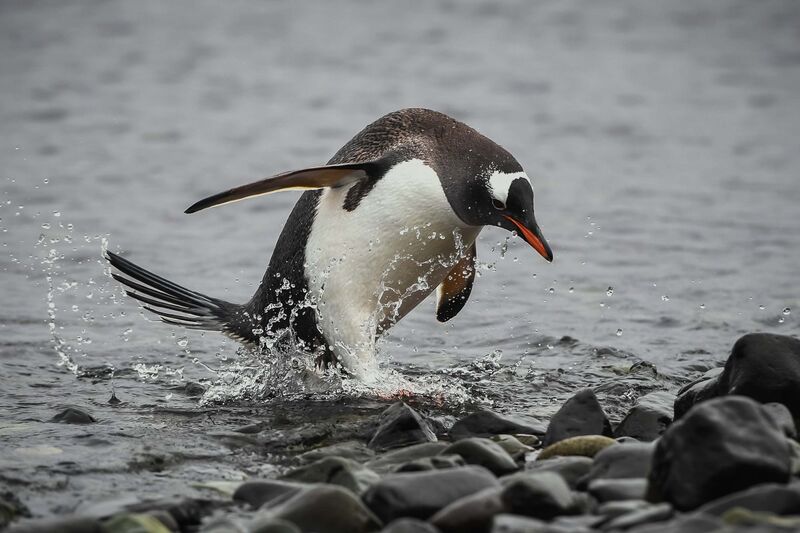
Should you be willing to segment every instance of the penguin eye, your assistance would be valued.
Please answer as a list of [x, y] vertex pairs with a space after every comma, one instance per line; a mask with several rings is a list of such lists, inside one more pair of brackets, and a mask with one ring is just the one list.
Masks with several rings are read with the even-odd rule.
[[504, 210], [506, 207], [505, 203], [497, 199], [493, 198], [492, 201], [493, 206], [498, 210]]

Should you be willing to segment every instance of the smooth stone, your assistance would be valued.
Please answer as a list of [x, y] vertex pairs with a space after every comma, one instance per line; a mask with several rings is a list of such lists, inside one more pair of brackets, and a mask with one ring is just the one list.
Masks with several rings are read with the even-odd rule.
[[361, 441], [352, 440], [350, 441], [345, 441], [326, 446], [321, 447], [310, 450], [297, 457], [303, 462], [311, 463], [327, 457], [335, 456], [353, 460], [362, 463], [369, 461], [375, 457], [375, 452], [369, 448]]
[[576, 528], [569, 526], [559, 526], [545, 521], [527, 517], [510, 514], [499, 514], [494, 517], [491, 533], [587, 533], [594, 530], [586, 528]]
[[543, 449], [537, 457], [536, 461], [541, 461], [560, 456], [582, 456], [592, 458], [603, 449], [613, 445], [619, 445], [615, 440], [609, 437], [598, 435], [583, 435], [562, 440]]
[[580, 512], [580, 503], [562, 477], [552, 472], [541, 472], [537, 473], [527, 473], [504, 486], [501, 497], [507, 511], [511, 513], [546, 520], [552, 519], [557, 516], [576, 514]]
[[437, 442], [437, 437], [426, 421], [413, 409], [403, 402], [397, 402], [381, 413], [378, 427], [368, 445], [371, 450], [384, 450], [401, 447], [423, 442]]
[[[724, 525], [718, 518], [700, 514], [679, 514], [667, 521], [649, 524], [641, 524], [634, 527], [629, 531], [637, 533], [707, 533], [711, 532], [722, 533], [735, 533], [727, 529], [723, 529]], [[749, 531], [746, 533], [759, 533], [754, 531]]]
[[653, 443], [631, 443], [607, 447], [596, 454], [591, 469], [578, 483], [578, 488], [584, 487], [593, 480], [604, 479], [639, 478], [645, 478], [649, 475], [652, 457], [655, 447]]
[[604, 529], [614, 530], [619, 529], [626, 530], [644, 524], [669, 520], [673, 516], [674, 511], [671, 505], [667, 503], [661, 503], [652, 505], [646, 509], [637, 510], [615, 518], [604, 524]]
[[390, 474], [370, 488], [362, 497], [367, 506], [381, 519], [388, 523], [397, 518], [406, 517], [428, 519], [438, 511], [457, 500], [485, 489], [499, 486], [499, 483], [492, 473], [483, 467], [475, 466], [462, 467], [424, 472]]
[[580, 391], [564, 403], [551, 419], [543, 440], [543, 446], [547, 447], [555, 443], [568, 438], [584, 435], [603, 435], [609, 437], [613, 435], [611, 425], [596, 396], [592, 389], [587, 388]]
[[472, 413], [458, 420], [449, 431], [450, 438], [455, 441], [470, 437], [489, 437], [504, 434], [512, 435], [521, 434], [533, 435], [539, 437], [543, 436], [546, 430], [543, 424], [534, 418], [518, 416], [503, 415], [487, 409], [483, 409]]
[[431, 523], [444, 533], [482, 533], [490, 531], [493, 518], [497, 514], [508, 511], [503, 501], [502, 496], [503, 489], [499, 487], [493, 487], [457, 500], [436, 513], [429, 521]]
[[206, 387], [203, 385], [197, 382], [190, 381], [185, 384], [184, 388], [184, 392], [187, 396], [194, 397], [198, 397], [203, 395], [206, 391]]
[[641, 500], [645, 498], [647, 492], [648, 482], [646, 478], [626, 478], [622, 479], [600, 479], [592, 480], [588, 485], [588, 492], [600, 502], [624, 500]]
[[390, 472], [399, 465], [415, 460], [439, 455], [449, 444], [445, 442], [437, 442], [433, 443], [424, 443], [413, 445], [407, 447], [389, 451], [374, 459], [367, 462], [365, 466], [380, 474], [384, 474]]
[[326, 457], [308, 465], [302, 466], [283, 475], [280, 479], [290, 481], [312, 483], [327, 483], [341, 486], [350, 490], [358, 496], [381, 478], [378, 474], [366, 467], [352, 460], [339, 457]]
[[380, 533], [440, 533], [438, 528], [427, 522], [412, 518], [401, 518], [394, 521], [390, 524], [380, 531]]
[[291, 496], [301, 491], [304, 487], [302, 483], [274, 480], [251, 480], [243, 483], [237, 488], [232, 497], [233, 501], [245, 502], [254, 508], [258, 508], [279, 498], [283, 498], [287, 496]]
[[302, 533], [300, 528], [291, 522], [282, 519], [260, 516], [254, 519], [248, 526], [247, 533]]
[[668, 501], [681, 511], [692, 510], [710, 501], [761, 483], [775, 482], [786, 483], [790, 477], [790, 453], [785, 437], [765, 408], [744, 396], [726, 396], [709, 400], [697, 405], [683, 418], [673, 424], [656, 444], [651, 470], [648, 501]]
[[73, 407], [68, 407], [54, 416], [49, 420], [50, 422], [70, 424], [88, 424], [95, 423], [96, 419], [88, 413], [80, 409]]
[[80, 516], [59, 516], [61, 517], [27, 521], [24, 523], [7, 530], [7, 533], [107, 533], [101, 522], [93, 518]]
[[597, 506], [596, 510], [597, 514], [604, 516], [610, 519], [629, 513], [651, 507], [653, 504], [644, 500], [618, 500], [616, 501], [607, 501]]
[[661, 436], [674, 419], [674, 405], [677, 395], [664, 391], [654, 391], [639, 398], [635, 404], [616, 428], [613, 434], [617, 437], [631, 437], [643, 441], [652, 441]]
[[395, 472], [415, 472], [435, 470], [447, 468], [454, 468], [467, 465], [461, 455], [451, 454], [443, 455], [422, 458], [402, 464], [395, 469]]
[[758, 512], [743, 508], [735, 508], [725, 513], [722, 517], [723, 522], [730, 525], [744, 528], [749, 532], [756, 531], [760, 532], [773, 531], [777, 533], [781, 533], [789, 531], [800, 531], [800, 515], [790, 516], [778, 516], [770, 513]]
[[580, 514], [582, 515], [566, 516], [559, 516], [550, 522], [551, 526], [561, 529], [565, 528], [571, 531], [587, 531], [585, 532], [595, 531], [595, 527], [605, 521], [605, 518], [601, 516], [590, 514]]
[[800, 484], [788, 485], [769, 483], [755, 486], [743, 491], [728, 495], [708, 503], [699, 508], [698, 512], [716, 516], [720, 516], [733, 508], [740, 507], [759, 512], [767, 512], [779, 515], [794, 514], [800, 514]]
[[791, 438], [787, 438], [787, 442], [790, 448], [791, 468], [791, 474], [794, 476], [800, 476], [800, 444], [795, 440]]
[[[242, 524], [239, 520], [231, 517], [221, 517], [211, 521], [200, 529], [200, 533], [252, 533], [249, 529]], [[299, 533], [296, 529], [294, 533]]]
[[460, 455], [464, 460], [468, 464], [483, 466], [498, 476], [517, 471], [519, 467], [509, 454], [498, 444], [488, 439], [473, 437], [469, 437], [460, 440], [450, 445], [442, 451], [442, 455], [453, 454]]
[[797, 439], [797, 429], [792, 414], [784, 404], [773, 402], [763, 404], [764, 407], [772, 417], [776, 424], [784, 433], [788, 437], [792, 439]]
[[674, 405], [674, 420], [678, 420], [691, 409], [692, 406], [720, 395], [719, 380], [719, 376], [722, 374], [723, 368], [715, 368], [709, 370], [697, 379], [683, 386], [678, 392]]
[[[591, 457], [577, 456], [558, 456], [543, 460], [539, 460], [526, 464], [526, 472], [536, 473], [539, 472], [553, 472], [561, 476], [573, 490], [576, 488], [578, 481], [590, 471], [593, 465], [593, 461]], [[520, 474], [511, 474], [513, 476]]]
[[351, 491], [335, 485], [313, 484], [281, 502], [270, 506], [266, 511], [261, 511], [260, 518], [276, 518], [291, 522], [303, 532], [348, 533], [361, 533], [376, 530], [383, 526], [381, 522]]
[[147, 514], [125, 514], [115, 516], [104, 523], [104, 530], [108, 533], [169, 533], [172, 531], [155, 517]]
[[496, 435], [489, 438], [491, 441], [496, 443], [501, 447], [516, 461], [524, 458], [527, 453], [532, 452], [534, 448], [524, 444], [518, 440], [515, 436], [509, 435]]

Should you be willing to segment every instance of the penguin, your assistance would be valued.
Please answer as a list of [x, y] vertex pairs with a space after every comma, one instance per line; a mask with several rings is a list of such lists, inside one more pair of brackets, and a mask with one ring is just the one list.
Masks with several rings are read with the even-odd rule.
[[497, 226], [516, 233], [550, 263], [554, 256], [535, 219], [532, 181], [511, 153], [470, 127], [442, 113], [419, 107], [391, 112], [365, 127], [340, 149], [327, 164], [290, 171], [221, 192], [201, 200], [186, 209], [186, 214], [284, 190], [304, 190], [283, 227], [264, 275], [252, 299], [241, 305], [204, 295], [156, 275], [113, 252], [106, 251], [113, 278], [125, 285], [125, 292], [167, 323], [193, 329], [218, 331], [253, 348], [265, 349], [289, 334], [298, 349], [311, 354], [319, 367], [333, 367], [348, 375], [363, 376], [375, 367], [375, 341], [435, 290], [437, 320], [444, 323], [457, 315], [469, 299], [476, 272], [476, 239], [484, 226]]

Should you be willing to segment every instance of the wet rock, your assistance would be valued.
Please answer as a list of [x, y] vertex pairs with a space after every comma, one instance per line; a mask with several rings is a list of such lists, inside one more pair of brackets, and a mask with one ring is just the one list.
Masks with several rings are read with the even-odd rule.
[[13, 521], [21, 517], [30, 517], [31, 513], [27, 507], [18, 497], [13, 491], [5, 491], [0, 494], [0, 529], [6, 526]]
[[491, 533], [589, 533], [591, 530], [587, 528], [576, 528], [572, 525], [558, 526], [545, 521], [511, 514], [499, 514], [494, 517]]
[[380, 477], [370, 469], [352, 460], [339, 457], [327, 457], [308, 465], [302, 466], [287, 473], [280, 478], [284, 480], [311, 483], [327, 483], [341, 486], [350, 490], [357, 495], [361, 494], [370, 486], [378, 481]]
[[485, 489], [500, 486], [497, 480], [487, 469], [477, 466], [464, 467], [417, 473], [402, 473], [389, 475], [373, 486], [364, 494], [363, 499], [367, 506], [385, 523], [403, 517], [427, 519], [444, 507], [457, 500]]
[[95, 423], [96, 419], [88, 413], [75, 407], [68, 407], [54, 416], [49, 420], [50, 422], [70, 424], [88, 424]]
[[171, 533], [170, 529], [155, 517], [147, 514], [125, 514], [116, 516], [105, 522], [104, 529], [108, 533]]
[[259, 518], [275, 518], [293, 522], [302, 532], [322, 531], [329, 533], [358, 533], [378, 530], [382, 525], [379, 519], [350, 491], [336, 485], [316, 484], [310, 485], [288, 498], [277, 503], [273, 499], [266, 511], [262, 511]]
[[254, 508], [258, 508], [267, 503], [277, 499], [292, 496], [300, 491], [304, 488], [304, 484], [292, 482], [273, 480], [253, 480], [242, 483], [234, 493], [232, 497], [234, 501], [243, 502], [248, 504]]
[[755, 486], [749, 489], [728, 495], [708, 503], [699, 508], [698, 512], [710, 515], [721, 516], [726, 512], [737, 507], [747, 508], [753, 511], [772, 513], [778, 515], [796, 514], [800, 512], [800, 484], [785, 485], [781, 484], [768, 483]]
[[298, 457], [302, 462], [309, 463], [317, 461], [326, 457], [337, 456], [363, 463], [372, 459], [375, 457], [375, 452], [369, 448], [363, 442], [355, 440], [349, 440], [313, 449], [302, 454]]
[[649, 475], [653, 453], [655, 446], [650, 443], [633, 443], [606, 447], [595, 455], [591, 470], [578, 483], [579, 488], [584, 487], [591, 481], [601, 479], [639, 478], [645, 478]]
[[[561, 476], [573, 490], [576, 487], [579, 480], [585, 476], [591, 469], [593, 465], [593, 461], [591, 458], [582, 456], [559, 456], [544, 460], [538, 460], [534, 462], [526, 464], [526, 472], [536, 473], [537, 472], [553, 472]], [[503, 478], [501, 482], [508, 478]]]
[[246, 533], [301, 533], [301, 529], [291, 522], [278, 518], [261, 516], [253, 520], [248, 526]]
[[776, 424], [784, 433], [788, 438], [797, 439], [797, 429], [792, 414], [786, 406], [779, 403], [771, 402], [763, 405], [773, 419]]
[[422, 458], [402, 464], [395, 469], [395, 472], [414, 472], [435, 470], [447, 468], [454, 468], [466, 465], [466, 463], [460, 455], [450, 454]]
[[398, 466], [411, 461], [439, 455], [450, 444], [442, 442], [437, 442], [433, 443], [422, 443], [390, 451], [366, 463], [366, 466], [380, 474], [390, 472]]
[[619, 444], [613, 439], [605, 436], [597, 435], [583, 435], [562, 440], [543, 449], [537, 457], [537, 461], [542, 460], [546, 460], [558, 456], [578, 456], [593, 457], [600, 451], [607, 447]]
[[673, 424], [656, 444], [649, 481], [649, 501], [669, 501], [679, 510], [690, 510], [712, 500], [760, 483], [789, 481], [790, 473], [790, 456], [786, 438], [763, 407], [749, 398], [738, 396], [727, 396], [710, 400], [696, 406], [682, 419]]
[[62, 516], [55, 518], [29, 521], [24, 524], [13, 527], [6, 532], [8, 533], [107, 533], [100, 522], [94, 518], [75, 516]]
[[423, 442], [437, 442], [437, 437], [424, 419], [413, 409], [403, 402], [397, 402], [381, 413], [379, 425], [368, 445], [372, 450], [385, 450]]
[[466, 463], [482, 466], [499, 476], [513, 472], [519, 469], [518, 465], [502, 447], [489, 439], [470, 437], [458, 441], [452, 444], [443, 450], [441, 454], [456, 454], [461, 456]]
[[723, 370], [722, 368], [716, 368], [708, 371], [699, 378], [682, 387], [678, 392], [674, 405], [674, 420], [680, 419], [694, 405], [720, 395], [719, 384], [718, 379]]
[[631, 512], [613, 519], [604, 525], [604, 529], [617, 530], [626, 530], [644, 524], [656, 522], [662, 522], [670, 519], [674, 513], [672, 506], [667, 503], [662, 503], [653, 505], [649, 507]]
[[610, 423], [598, 401], [592, 389], [585, 389], [580, 391], [566, 402], [551, 419], [542, 443], [546, 447], [568, 438], [583, 435], [603, 435], [609, 437], [613, 435]]
[[573, 493], [561, 476], [551, 472], [542, 472], [538, 473], [526, 473], [525, 476], [520, 476], [504, 487], [501, 497], [504, 505], [508, 512], [521, 515], [546, 520], [562, 515], [576, 514], [580, 512], [580, 501], [575, 498]]
[[469, 437], [490, 437], [494, 435], [509, 434], [507, 435], [524, 434], [534, 435], [540, 437], [544, 435], [546, 429], [541, 422], [533, 418], [508, 416], [484, 409], [472, 413], [457, 421], [450, 430], [449, 434], [451, 439], [455, 441]]
[[457, 500], [436, 513], [429, 521], [444, 533], [479, 533], [488, 532], [491, 528], [493, 517], [498, 514], [507, 510], [501, 496], [503, 489], [498, 487], [493, 487]]
[[614, 436], [619, 437], [629, 436], [642, 441], [653, 441], [663, 434], [667, 427], [672, 423], [674, 415], [674, 405], [676, 398], [674, 394], [664, 391], [655, 391], [641, 397], [614, 431]]
[[646, 495], [648, 483], [646, 478], [627, 478], [623, 479], [597, 479], [588, 483], [588, 492], [600, 502], [627, 500], [643, 500]]
[[184, 386], [184, 392], [187, 396], [192, 397], [199, 397], [205, 394], [206, 390], [205, 386], [197, 382], [189, 381]]
[[380, 531], [380, 533], [439, 533], [439, 530], [435, 527], [427, 522], [412, 518], [402, 518], [397, 520], [396, 520]]
[[596, 510], [597, 514], [604, 516], [610, 519], [630, 513], [635, 511], [639, 511], [655, 505], [644, 500], [639, 500], [629, 499], [627, 500], [618, 500], [605, 502], [597, 506]]
[[531, 452], [535, 449], [530, 446], [524, 444], [515, 437], [511, 435], [496, 435], [490, 438], [491, 441], [496, 443], [502, 448], [516, 461], [523, 459], [527, 453]]

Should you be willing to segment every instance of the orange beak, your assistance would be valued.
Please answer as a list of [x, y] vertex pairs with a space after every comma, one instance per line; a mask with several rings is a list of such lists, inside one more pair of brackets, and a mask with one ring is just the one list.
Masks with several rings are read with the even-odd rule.
[[534, 224], [533, 229], [529, 229], [526, 225], [507, 215], [502, 215], [508, 220], [513, 223], [515, 227], [519, 230], [520, 234], [526, 242], [532, 246], [539, 254], [549, 262], [553, 261], [553, 255], [552, 251], [537, 225]]

